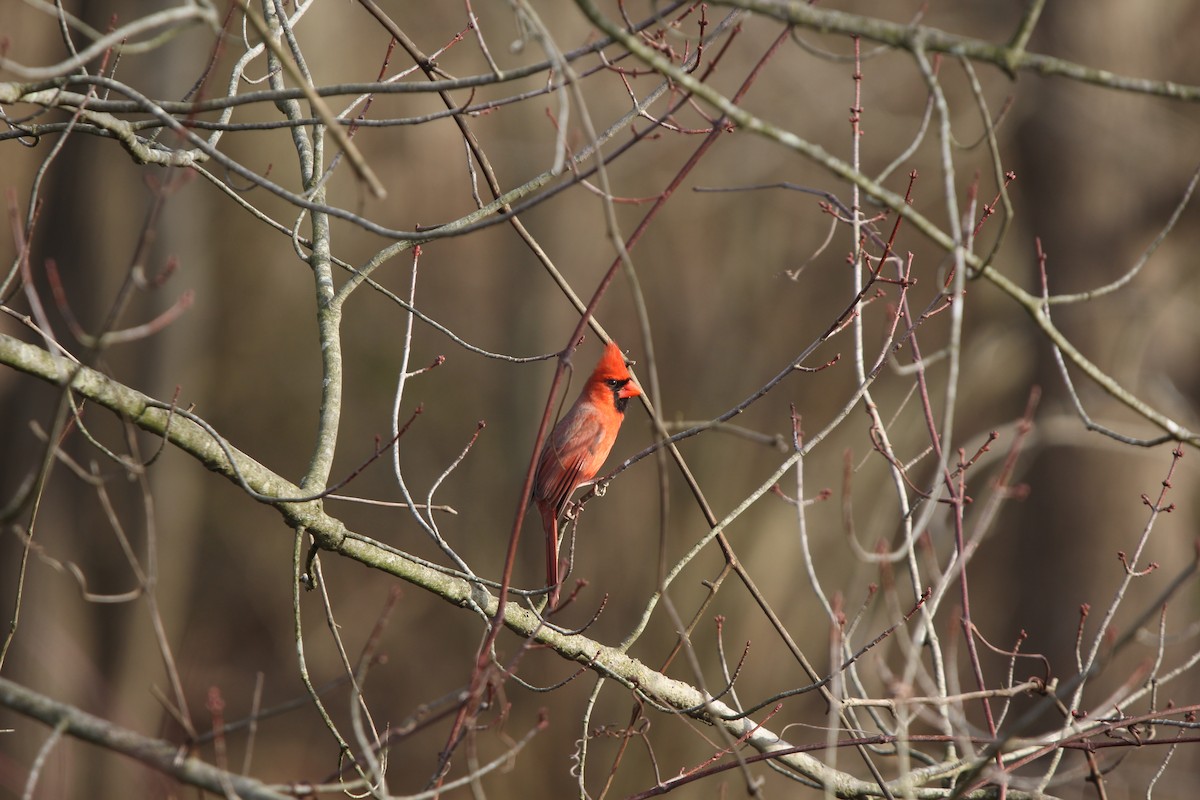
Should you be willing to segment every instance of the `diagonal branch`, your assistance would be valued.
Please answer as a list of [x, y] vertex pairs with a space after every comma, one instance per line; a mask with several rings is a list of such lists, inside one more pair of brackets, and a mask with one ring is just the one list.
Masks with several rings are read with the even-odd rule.
[[[898, 194], [888, 189], [823, 148], [746, 110], [712, 87], [697, 80], [602, 14], [591, 0], [575, 0], [582, 11], [598, 28], [618, 41], [650, 67], [719, 110], [742, 129], [771, 140], [802, 155], [865, 192], [897, 213], [945, 251], [955, 254], [959, 247], [955, 239]], [[962, 250], [961, 258], [973, 270], [1019, 304], [1048, 338], [1065, 356], [1108, 394], [1177, 441], [1200, 446], [1200, 435], [1159, 411], [1131, 392], [1089, 359], [1041, 311], [1041, 301], [975, 253]], [[736, 5], [763, 11], [785, 9], [794, 13], [796, 24], [808, 23], [822, 30], [855, 33], [843, 18], [894, 27], [907, 32], [909, 28], [835, 12], [821, 11], [822, 16], [808, 17], [817, 10], [799, 3], [781, 3], [764, 0], [740, 0]], [[901, 39], [899, 46], [915, 50], [935, 50], [939, 40], [934, 29], [915, 28], [928, 36]], [[946, 48], [967, 40], [942, 34], [950, 38], [941, 43]], [[1194, 94], [1200, 100], [1200, 87]], [[870, 36], [860, 30], [857, 35]]]
[[899, 49], [914, 51], [919, 49], [969, 58], [974, 61], [993, 64], [1012, 75], [1019, 71], [1033, 72], [1045, 76], [1058, 76], [1111, 89], [1165, 97], [1191, 102], [1200, 101], [1200, 86], [1129, 77], [1048, 55], [1025, 52], [1029, 31], [1036, 22], [1036, 15], [1026, 17], [1015, 41], [1003, 45], [951, 33], [930, 26], [910, 25], [814, 6], [804, 0], [717, 0], [718, 4], [738, 7], [791, 24], [822, 32], [860, 37]]

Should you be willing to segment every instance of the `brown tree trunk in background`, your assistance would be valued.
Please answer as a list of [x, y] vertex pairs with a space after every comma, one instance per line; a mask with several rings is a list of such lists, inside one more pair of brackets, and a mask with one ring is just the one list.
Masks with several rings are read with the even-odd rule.
[[[181, 264], [174, 277], [159, 290], [135, 290], [126, 310], [109, 326], [116, 329], [143, 324], [167, 308], [188, 287], [204, 298], [192, 307], [185, 335], [169, 329], [145, 340], [95, 353], [73, 339], [46, 281], [45, 260], [53, 259], [62, 277], [71, 311], [88, 334], [101, 333], [139, 245], [138, 234], [154, 200], [153, 186], [181, 177], [159, 167], [134, 165], [114, 141], [79, 135], [60, 154], [43, 187], [31, 271], [57, 336], [87, 363], [110, 363], [127, 383], [166, 398], [173, 393], [161, 376], [182, 380], [184, 405], [207, 396], [206, 328], [212, 237], [201, 218], [210, 205], [193, 200], [186, 203], [186, 220], [172, 212], [170, 195], [151, 233], [142, 267], [151, 278], [174, 256]], [[149, 618], [150, 604], [145, 596], [120, 604], [80, 602], [76, 581], [64, 570], [56, 581], [29, 580], [22, 603], [17, 640], [41, 640], [41, 647], [15, 647], [4, 676], [49, 688], [80, 707], [138, 731], [179, 736], [151, 687], [176, 704]], [[103, 459], [74, 430], [63, 447], [85, 467], [95, 465], [142, 569], [156, 575], [154, 590], [169, 647], [179, 646], [193, 584], [204, 570], [194, 555], [204, 517], [201, 485], [189, 471], [151, 470], [146, 480], [154, 501], [145, 505], [141, 486], [127, 479], [124, 470]], [[51, 557], [86, 552], [86, 590], [102, 595], [131, 592], [139, 583], [94, 492], [77, 481], [54, 480], [41, 499], [34, 540]], [[8, 456], [0, 461], [0, 502], [11, 499], [22, 470], [41, 458], [44, 447], [26, 426], [30, 418], [49, 428], [60, 393], [48, 386], [31, 391], [0, 394], [0, 437]], [[115, 759], [91, 745], [68, 741], [77, 774], [92, 776], [87, 790], [95, 796], [152, 796], [161, 790], [160, 779], [127, 759]], [[178, 73], [205, 64], [206, 55], [183, 41], [138, 57], [139, 69], [161, 81], [147, 88], [163, 96], [180, 96], [199, 76]], [[0, 602], [8, 619], [15, 593], [20, 542], [6, 535], [0, 551]], [[125, 435], [112, 419], [85, 409], [84, 422], [117, 453], [127, 452]], [[144, 10], [132, 1], [127, 8], [106, 4], [88, 23], [103, 31], [112, 16], [132, 18]], [[139, 433], [141, 457], [148, 460], [159, 443]], [[81, 186], [107, 186], [104, 197], [78, 191]], [[36, 753], [37, 740], [12, 745]], [[208, 725], [202, 708], [196, 708], [202, 729]], [[29, 521], [29, 506], [17, 520], [23, 526]], [[52, 142], [43, 139], [38, 148], [46, 155]], [[42, 788], [56, 791], [52, 773]], [[158, 60], [157, 67], [143, 67], [145, 59]], [[18, 197], [24, 214], [28, 194]], [[61, 58], [61, 47], [46, 59]], [[136, 349], [136, 361], [125, 354]]]
[[[1145, 197], [1181, 197], [1190, 175], [1169, 173], [1145, 152], [1125, 145], [1133, 141], [1160, 141], [1164, 150], [1196, 144], [1195, 131], [1177, 123], [1168, 103], [1109, 92], [1082, 92], [1062, 80], [1020, 77], [1015, 163], [1005, 164], [1017, 172], [1019, 232], [1028, 245], [1026, 285], [1038, 286], [1032, 237], [1040, 237], [1046, 251], [1051, 294], [1082, 291], [1117, 279], [1132, 266], [1169, 218], [1171, 205], [1146, 203]], [[1100, 433], [1080, 433], [1069, 443], [1042, 449], [1023, 481], [1036, 488], [1027, 501], [1011, 506], [996, 548], [1005, 555], [1006, 567], [996, 569], [987, 596], [997, 597], [997, 634], [1012, 638], [1020, 627], [1031, 633], [1025, 650], [1047, 652], [1060, 675], [1071, 675], [1078, 605], [1092, 604], [1091, 633], [1123, 576], [1118, 550], [1132, 554], [1149, 513], [1138, 495], [1156, 497], [1171, 461], [1170, 443], [1139, 453], [1114, 450]], [[1198, 243], [1193, 208], [1131, 287], [1113, 298], [1053, 310], [1055, 320], [1073, 342], [1088, 342], [1085, 355], [1114, 373], [1121, 384], [1190, 425], [1196, 424], [1195, 405], [1140, 379], [1144, 362], [1161, 362], [1183, 343], [1177, 328], [1165, 327], [1154, 341], [1131, 340], [1129, 318], [1144, 326], [1147, 316], [1163, 312], [1166, 296], [1182, 291], [1195, 300], [1197, 286], [1165, 287], [1160, 277], [1176, 258], [1192, 259]], [[1110, 63], [1119, 38], [1120, 68], [1132, 75], [1180, 74], [1163, 42], [1172, 40], [1182, 21], [1148, 14], [1134, 4], [1110, 1], [1050, 3], [1029, 48], [1089, 64]], [[1164, 566], [1158, 576], [1135, 581], [1128, 609], [1142, 609], [1192, 556], [1195, 471], [1177, 475], [1174, 499], [1183, 505], [1181, 512], [1161, 519], [1137, 568], [1155, 560]], [[1135, 421], [1075, 371], [1071, 376], [1090, 415], [1130, 436], [1153, 437], [1161, 433]], [[1041, 416], [1075, 414], [1050, 347], [1038, 342], [1036, 382], [1045, 388]], [[1176, 365], [1176, 373], [1194, 373], [1194, 356]], [[1129, 671], [1113, 669], [1113, 681]]]

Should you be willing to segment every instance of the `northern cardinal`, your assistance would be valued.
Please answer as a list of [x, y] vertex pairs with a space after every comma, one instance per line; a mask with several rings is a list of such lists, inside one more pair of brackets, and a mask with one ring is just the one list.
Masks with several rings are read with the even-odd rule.
[[557, 604], [559, 591], [558, 550], [558, 519], [573, 491], [593, 479], [608, 455], [616, 439], [628, 400], [642, 393], [633, 381], [621, 351], [615, 343], [609, 343], [578, 398], [553, 429], [542, 448], [534, 477], [533, 499], [540, 513], [546, 538], [546, 580], [551, 589], [547, 609]]

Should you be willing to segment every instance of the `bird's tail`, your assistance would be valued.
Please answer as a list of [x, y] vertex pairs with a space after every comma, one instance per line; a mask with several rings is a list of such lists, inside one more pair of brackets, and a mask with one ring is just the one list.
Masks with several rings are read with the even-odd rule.
[[538, 506], [546, 538], [546, 582], [551, 589], [546, 608], [548, 612], [557, 604], [560, 591], [558, 530], [557, 509], [551, 504], [544, 504], [539, 502]]

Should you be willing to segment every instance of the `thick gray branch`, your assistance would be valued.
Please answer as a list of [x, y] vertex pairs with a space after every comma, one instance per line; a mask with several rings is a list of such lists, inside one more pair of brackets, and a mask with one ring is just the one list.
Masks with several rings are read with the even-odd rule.
[[[879, 786], [832, 768], [804, 752], [787, 752], [795, 746], [749, 718], [732, 719], [737, 712], [687, 683], [668, 677], [624, 653], [581, 635], [568, 635], [547, 626], [535, 613], [511, 602], [505, 608], [504, 625], [519, 635], [536, 641], [561, 655], [619, 683], [660, 705], [711, 724], [724, 726], [733, 737], [763, 754], [776, 754], [776, 762], [830, 788], [837, 797], [880, 796]], [[124, 417], [139, 428], [165, 438], [209, 468], [257, 494], [276, 498], [303, 497], [301, 488], [289, 482], [222, 439], [219, 443], [212, 432], [200, 423], [171, 412], [169, 406], [97, 372], [12, 337], [0, 333], [0, 362], [59, 386], [69, 385], [73, 392]], [[292, 502], [276, 499], [273, 503], [291, 527], [301, 527], [312, 534], [322, 548], [393, 575], [436, 594], [461, 607], [469, 607], [473, 588], [467, 581], [382, 548], [363, 537], [349, 532], [343, 522], [325, 513], [318, 500]], [[918, 798], [943, 798], [947, 791], [925, 784], [952, 777], [974, 766], [961, 760], [913, 771], [889, 783], [891, 793]], [[488, 616], [495, 614], [497, 599], [487, 594], [483, 607]], [[8, 705], [7, 695], [0, 693], [0, 703]], [[484, 599], [476, 587], [476, 602]], [[55, 725], [61, 717], [55, 716], [48, 722]], [[88, 737], [70, 728], [72, 735]]]
[[227, 796], [230, 792], [245, 800], [294, 800], [294, 795], [278, 792], [253, 779], [226, 771], [193, 757], [183, 757], [183, 748], [162, 740], [150, 738], [40, 694], [0, 677], [0, 705], [52, 727], [65, 725], [64, 732], [74, 737], [131, 757], [186, 784], [203, 788], [219, 796]]

